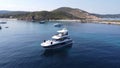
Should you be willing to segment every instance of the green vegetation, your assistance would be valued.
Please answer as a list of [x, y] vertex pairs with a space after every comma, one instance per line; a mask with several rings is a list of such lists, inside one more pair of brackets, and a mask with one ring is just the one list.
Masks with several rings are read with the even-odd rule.
[[31, 20], [29, 21], [34, 20], [38, 21], [41, 20], [52, 20], [67, 19], [79, 19], [80, 20], [85, 19], [83, 20], [92, 19], [97, 19], [99, 18], [95, 16], [90, 14], [90, 13], [87, 12], [79, 9], [77, 9], [66, 7], [63, 7], [59, 8], [55, 10], [48, 12], [50, 11], [45, 11], [31, 12], [12, 12], [4, 14], [1, 14], [0, 17], [3, 18], [12, 18], [10, 17], [15, 18], [16, 18], [20, 20]]
[[91, 14], [100, 18], [120, 18], [120, 14], [104, 14], [106, 15], [98, 14]]

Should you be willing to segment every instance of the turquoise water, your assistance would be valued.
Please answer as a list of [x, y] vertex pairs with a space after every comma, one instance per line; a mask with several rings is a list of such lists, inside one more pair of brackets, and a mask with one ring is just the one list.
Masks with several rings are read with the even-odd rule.
[[[58, 22], [48, 22], [44, 24], [35, 23], [31, 22], [21, 21], [7, 21], [7, 24], [0, 24], [2, 26], [2, 30], [0, 30], [0, 68], [120, 68], [120, 26], [118, 25], [97, 24], [88, 23], [84, 23], [65, 22], [67, 23], [61, 22], [64, 26], [60, 28], [54, 27], [53, 24]], [[40, 45], [41, 42], [46, 39], [46, 40], [51, 38], [51, 36], [55, 34], [57, 30], [58, 30], [64, 27], [65, 26], [69, 31], [69, 33], [74, 42], [74, 43], [71, 47], [61, 51], [51, 52], [44, 50]], [[10, 28], [5, 28], [7, 26]]]

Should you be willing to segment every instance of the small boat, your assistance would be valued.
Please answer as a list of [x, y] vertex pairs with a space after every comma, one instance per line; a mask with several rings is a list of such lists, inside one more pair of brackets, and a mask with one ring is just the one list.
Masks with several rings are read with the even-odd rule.
[[6, 24], [8, 22], [0, 22], [0, 24]]
[[41, 46], [46, 49], [57, 49], [67, 46], [71, 45], [73, 42], [71, 38], [70, 38], [68, 34], [68, 30], [66, 28], [62, 28], [64, 29], [58, 31], [57, 30], [58, 34], [55, 34], [54, 37], [53, 35], [51, 40], [46, 40], [48, 41], [44, 40], [45, 41], [41, 43]]
[[38, 23], [43, 24], [45, 23], [45, 21], [41, 21]]
[[59, 23], [55, 23], [54, 26], [57, 27], [61, 27], [63, 25]]
[[7, 28], [8, 28], [8, 26], [4, 27]]
[[35, 20], [31, 20], [31, 22], [37, 22]]

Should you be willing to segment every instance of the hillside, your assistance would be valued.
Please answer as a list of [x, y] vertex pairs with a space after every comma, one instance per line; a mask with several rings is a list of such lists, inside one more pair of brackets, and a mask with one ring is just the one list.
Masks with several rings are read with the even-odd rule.
[[98, 17], [87, 12], [76, 8], [62, 7], [57, 9], [56, 9], [52, 11], [44, 11], [30, 12], [19, 12], [21, 11], [12, 12], [4, 14], [0, 14], [0, 17], [4, 18], [5, 17], [9, 18], [9, 17], [13, 16], [11, 17], [16, 18], [22, 20], [52, 20], [67, 19], [72, 19], [87, 20], [95, 20], [100, 19]]
[[120, 14], [91, 14], [100, 18], [120, 18]]
[[59, 8], [55, 10], [54, 11], [54, 12], [58, 11], [67, 13], [72, 15], [73, 16], [78, 18], [79, 19], [85, 19], [83, 18], [88, 19], [93, 19], [98, 18], [96, 16], [92, 15], [89, 13], [85, 11], [75, 8], [64, 7], [60, 7], [62, 8]]
[[10, 13], [12, 11], [2, 10], [0, 11], [0, 15], [3, 14]]
[[29, 13], [30, 12], [20, 11], [13, 11], [1, 10], [0, 13], [0, 18], [10, 18], [8, 17], [13, 16], [15, 18], [18, 16], [24, 15]]

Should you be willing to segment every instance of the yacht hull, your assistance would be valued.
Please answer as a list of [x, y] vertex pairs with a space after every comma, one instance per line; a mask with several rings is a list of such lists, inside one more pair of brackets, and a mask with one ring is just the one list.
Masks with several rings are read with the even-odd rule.
[[49, 46], [42, 46], [43, 48], [48, 49], [57, 49], [62, 48], [67, 46], [71, 46], [73, 44], [72, 40], [68, 40], [70, 41], [67, 41], [60, 43]]

